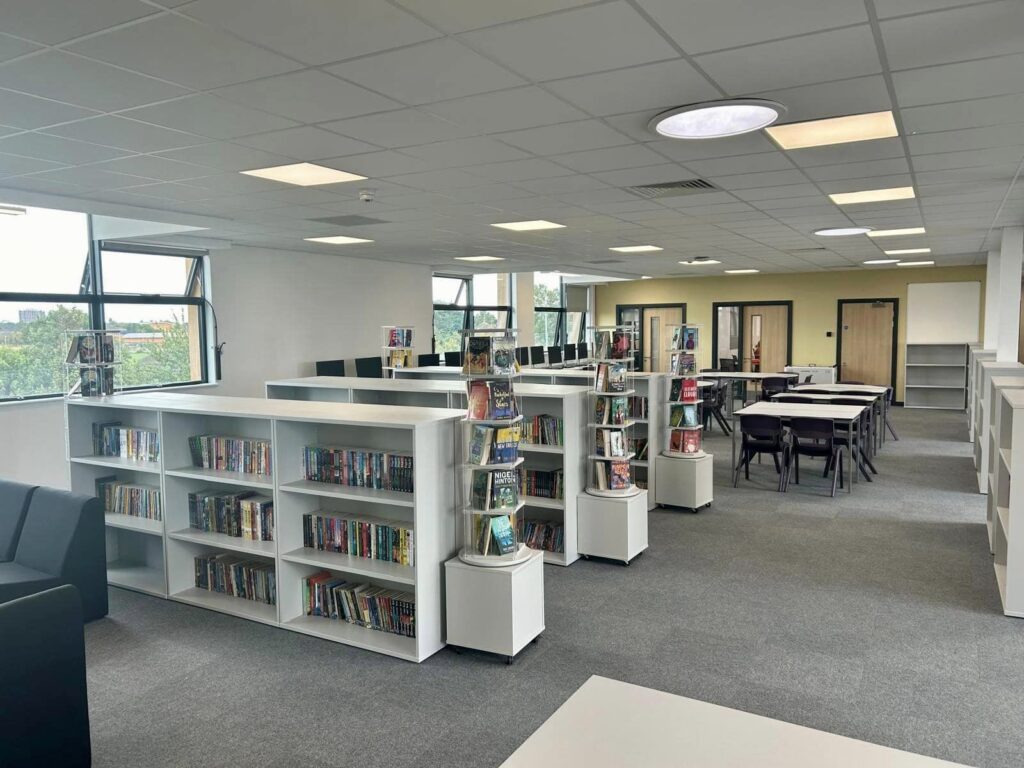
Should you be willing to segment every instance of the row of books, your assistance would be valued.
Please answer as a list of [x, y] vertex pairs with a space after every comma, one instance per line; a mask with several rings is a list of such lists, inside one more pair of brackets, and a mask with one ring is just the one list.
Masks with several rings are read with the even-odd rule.
[[385, 363], [386, 367], [395, 368], [403, 368], [412, 367], [413, 363], [413, 355], [412, 350], [406, 349], [389, 349], [385, 357]]
[[531, 445], [555, 445], [560, 446], [564, 444], [564, 424], [563, 419], [555, 416], [542, 414], [526, 419], [519, 424], [520, 430], [520, 443]]
[[629, 406], [627, 397], [615, 397], [611, 398], [595, 397], [595, 408], [594, 419], [595, 423], [600, 424], [622, 425], [626, 423], [627, 419]]
[[682, 350], [693, 351], [698, 348], [698, 328], [695, 326], [676, 326], [673, 331], [670, 350]]
[[149, 428], [123, 425], [119, 421], [92, 423], [93, 450], [95, 455], [109, 456], [146, 461], [157, 461], [159, 457], [159, 439], [157, 431]]
[[197, 588], [270, 605], [276, 605], [276, 575], [274, 563], [264, 560], [247, 558], [243, 556], [229, 553], [200, 555], [194, 558], [195, 572], [195, 584]]
[[478, 420], [511, 420], [518, 415], [517, 405], [513, 396], [511, 382], [503, 380], [476, 380], [469, 383], [467, 415], [469, 419]]
[[625, 457], [627, 454], [627, 443], [622, 430], [602, 429], [597, 429], [595, 437], [595, 455], [603, 457]]
[[519, 491], [520, 495], [554, 499], [564, 499], [564, 473], [562, 469], [548, 470], [525, 469], [520, 471], [520, 484]]
[[345, 517], [324, 512], [303, 514], [303, 544], [307, 548], [410, 566], [414, 566], [414, 529], [401, 523], [370, 518], [357, 518]]
[[217, 489], [206, 489], [188, 493], [189, 522], [190, 528], [256, 541], [273, 541], [274, 522], [272, 498], [249, 491], [234, 492]]
[[685, 454], [697, 454], [701, 452], [701, 441], [702, 431], [693, 429], [672, 429], [670, 433], [669, 446], [669, 450], [673, 452]]
[[505, 427], [493, 427], [476, 424], [472, 426], [467, 456], [467, 463], [479, 465], [507, 463], [515, 462], [518, 457], [518, 447], [521, 437], [521, 432], [519, 424], [512, 425]]
[[467, 375], [497, 376], [513, 374], [516, 370], [517, 366], [515, 355], [515, 339], [510, 336], [485, 336], [468, 336], [465, 341], [463, 373]]
[[697, 379], [675, 379], [671, 382], [669, 398], [670, 402], [696, 402], [699, 397], [697, 383]]
[[621, 392], [626, 390], [626, 377], [627, 369], [625, 364], [619, 363], [599, 363], [596, 368], [595, 373], [595, 391], [600, 392]]
[[674, 403], [669, 405], [669, 426], [677, 428], [696, 428], [701, 426], [701, 416], [700, 411], [701, 403]]
[[686, 352], [672, 352], [670, 359], [669, 373], [677, 375], [696, 375], [696, 359], [694, 354]]
[[474, 471], [472, 477], [470, 500], [470, 504], [473, 509], [484, 511], [506, 510], [513, 511], [518, 505], [519, 472], [515, 469], [502, 469], [504, 470]]
[[72, 336], [66, 359], [66, 363], [75, 363], [90, 364], [115, 362], [115, 348], [112, 334], [97, 332], [84, 332]]
[[543, 550], [554, 552], [564, 552], [564, 525], [543, 521], [527, 521], [522, 518], [519, 522], [518, 532], [520, 541], [532, 549]]
[[648, 419], [648, 398], [645, 396], [632, 396], [629, 402], [629, 416], [633, 419]]
[[271, 441], [267, 439], [202, 434], [188, 437], [189, 448], [193, 466], [210, 469], [270, 476], [272, 470], [271, 463]]
[[116, 476], [100, 477], [95, 480], [96, 496], [103, 501], [105, 512], [119, 514], [158, 521], [162, 519], [161, 494], [158, 486], [124, 482], [120, 481]]
[[594, 355], [596, 359], [630, 359], [633, 349], [633, 333], [629, 331], [596, 331], [594, 339]]
[[306, 446], [304, 450], [304, 466], [305, 478], [312, 481], [389, 491], [413, 493], [414, 462], [413, 455], [325, 446]]
[[415, 637], [415, 594], [399, 591], [364, 583], [352, 583], [329, 571], [323, 571], [312, 575], [303, 580], [303, 598], [306, 615], [323, 617], [346, 622], [376, 630], [409, 637]]
[[601, 490], [625, 490], [631, 487], [630, 465], [627, 460], [606, 462], [601, 460], [592, 462], [595, 487]]
[[484, 556], [494, 556], [511, 554], [517, 551], [517, 544], [515, 530], [515, 514], [490, 516], [478, 515], [473, 516], [475, 553]]
[[649, 442], [647, 438], [629, 438], [627, 441], [628, 448], [627, 453], [633, 453], [635, 461], [643, 461], [648, 459]]
[[413, 344], [413, 328], [392, 327], [386, 329], [385, 342], [385, 347], [411, 347]]

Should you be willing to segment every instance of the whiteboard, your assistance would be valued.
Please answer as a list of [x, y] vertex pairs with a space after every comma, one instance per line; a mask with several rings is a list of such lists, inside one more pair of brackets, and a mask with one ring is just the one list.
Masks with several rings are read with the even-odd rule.
[[906, 343], [911, 344], [946, 343], [971, 343], [979, 340], [981, 289], [979, 281], [959, 282], [911, 283], [908, 287]]

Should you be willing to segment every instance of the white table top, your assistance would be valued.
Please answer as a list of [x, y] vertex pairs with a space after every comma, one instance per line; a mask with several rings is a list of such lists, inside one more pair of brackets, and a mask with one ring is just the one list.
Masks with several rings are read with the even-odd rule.
[[795, 392], [787, 392], [773, 394], [770, 400], [782, 402], [787, 400], [787, 397], [798, 396], [804, 398], [812, 399], [819, 402], [829, 403], [837, 399], [856, 400], [864, 403], [865, 405], [873, 403], [878, 397], [878, 395], [857, 395], [833, 394], [815, 394]]
[[790, 403], [759, 401], [736, 411], [733, 415], [763, 415], [787, 418], [800, 417], [819, 418], [847, 422], [857, 420], [867, 406], [839, 406], [822, 404]]
[[800, 374], [789, 372], [744, 372], [740, 371], [732, 372], [716, 371], [718, 372], [706, 371], [702, 371], [699, 375], [705, 378], [709, 378], [745, 380], [761, 380], [772, 377], [793, 378], [798, 378]]
[[858, 392], [867, 394], [884, 395], [889, 389], [883, 386], [871, 385], [838, 384], [812, 384], [797, 385], [791, 388], [794, 391], [799, 391], [803, 389], [814, 389], [838, 392]]
[[597, 676], [592, 676], [502, 764], [502, 768], [721, 768], [963, 768], [967, 766], [927, 757]]
[[[439, 379], [389, 379], [358, 377], [313, 376], [264, 382], [268, 386], [279, 386], [306, 389], [350, 389], [366, 391], [429, 392], [443, 394], [455, 392], [462, 394], [466, 389], [466, 384], [463, 380]], [[589, 386], [530, 383], [515, 381], [514, 392], [519, 396], [539, 396], [554, 397], [590, 391]]]

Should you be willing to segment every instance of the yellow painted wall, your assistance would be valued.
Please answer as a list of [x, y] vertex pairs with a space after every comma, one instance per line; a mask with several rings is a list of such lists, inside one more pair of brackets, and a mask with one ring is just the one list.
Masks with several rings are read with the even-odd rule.
[[[596, 286], [597, 324], [614, 324], [616, 304], [686, 303], [688, 322], [704, 325], [709, 344], [712, 324], [712, 304], [718, 302], [788, 300], [793, 301], [793, 365], [831, 365], [835, 363], [838, 298], [899, 298], [898, 354], [897, 359], [897, 399], [903, 400], [903, 391], [907, 288], [908, 283], [975, 281], [982, 283], [981, 294], [984, 298], [985, 266], [962, 267], [889, 269], [738, 276], [665, 278], [620, 282]], [[981, 339], [984, 307], [977, 334]]]

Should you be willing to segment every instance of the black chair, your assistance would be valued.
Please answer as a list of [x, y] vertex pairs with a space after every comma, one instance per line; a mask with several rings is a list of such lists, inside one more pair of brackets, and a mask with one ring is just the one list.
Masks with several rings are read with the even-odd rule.
[[417, 358], [417, 365], [420, 367], [430, 366], [431, 367], [440, 365], [440, 354], [420, 354]]
[[770, 400], [772, 395], [786, 392], [789, 388], [789, 378], [781, 376], [770, 376], [762, 379], [761, 390], [761, 400]]
[[562, 365], [562, 351], [560, 347], [556, 345], [547, 347], [547, 358], [549, 366]]
[[577, 344], [577, 359], [582, 361], [589, 360], [589, 355], [588, 346], [586, 342], [581, 342]]
[[19, 539], [31, 498], [37, 486], [25, 484], [7, 480], [0, 480], [0, 563], [9, 562], [14, 559]]
[[700, 389], [703, 406], [702, 410], [704, 430], [709, 433], [713, 421], [721, 427], [724, 436], [731, 434], [731, 429], [725, 417], [723, 409], [725, 402], [724, 390], [728, 384], [724, 382], [716, 382], [711, 386]]
[[812, 383], [813, 378], [813, 374], [807, 374], [804, 379], [803, 383], [808, 384]]
[[829, 394], [831, 395], [836, 393], [830, 390], [822, 388], [812, 388], [804, 387], [797, 391], [802, 394]]
[[738, 361], [732, 358], [723, 358], [719, 360], [720, 371], [725, 372], [738, 372]]
[[[845, 447], [853, 451], [853, 456], [859, 470], [869, 482], [874, 482], [864, 467], [870, 468], [872, 474], [879, 474], [864, 449], [862, 443], [866, 442], [863, 429], [858, 429], [853, 436], [854, 445], [850, 447], [848, 439], [845, 435], [837, 435], [836, 439]], [[843, 406], [864, 407], [866, 403], [855, 398], [847, 399], [840, 397], [831, 399], [831, 404]]]
[[530, 364], [536, 366], [542, 366], [546, 363], [543, 346], [532, 346], [529, 348], [530, 352]]
[[381, 359], [378, 357], [367, 357], [355, 359], [356, 371], [357, 377], [372, 378], [383, 378], [383, 368]]
[[453, 352], [445, 352], [444, 355], [445, 366], [462, 368], [462, 353], [457, 351]]
[[576, 344], [566, 344], [563, 348], [563, 361], [567, 364], [576, 360]]
[[786, 451], [787, 447], [783, 426], [780, 418], [772, 416], [758, 415], [740, 415], [741, 440], [740, 457], [733, 471], [733, 484], [735, 488], [738, 483], [740, 469], [745, 469], [745, 479], [749, 479], [750, 459], [766, 452], [772, 456], [776, 471], [779, 475], [779, 490], [781, 490], [784, 478], [779, 454], [783, 454], [783, 459], [787, 459]]
[[345, 376], [345, 364], [344, 360], [325, 360], [315, 362], [316, 376]]
[[0, 713], [0, 763], [7, 768], [36, 768], [40, 766], [60, 766], [64, 768], [88, 768], [91, 764], [91, 751], [82, 609], [78, 592], [73, 586], [64, 585], [16, 599], [0, 605]]
[[790, 471], [789, 463], [792, 462], [794, 482], [799, 485], [800, 455], [825, 459], [824, 477], [834, 468], [831, 496], [835, 496], [837, 483], [841, 489], [844, 482], [842, 456], [845, 449], [835, 434], [834, 422], [830, 419], [795, 417], [790, 420], [790, 443], [787, 463], [782, 486], [783, 491], [788, 488]]
[[529, 347], [517, 347], [515, 353], [516, 355], [516, 359], [520, 366], [529, 365]]
[[82, 602], [82, 612], [86, 622], [106, 615], [108, 610], [107, 594], [104, 510], [100, 499], [41, 486], [32, 495], [18, 541], [14, 559], [10, 562], [0, 563], [0, 603], [71, 583], [77, 588]]

